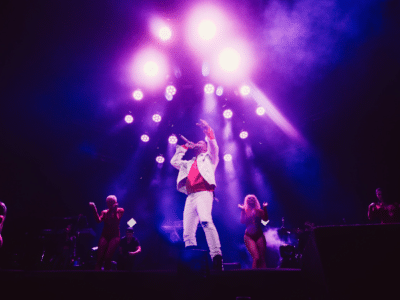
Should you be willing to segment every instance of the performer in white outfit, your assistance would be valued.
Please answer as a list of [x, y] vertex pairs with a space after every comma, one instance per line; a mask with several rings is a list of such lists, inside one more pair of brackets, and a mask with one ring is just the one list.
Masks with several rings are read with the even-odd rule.
[[[204, 230], [211, 257], [213, 261], [213, 268], [217, 270], [222, 270], [222, 255], [220, 242], [218, 234], [212, 219], [213, 192], [216, 186], [215, 175], [215, 170], [218, 164], [219, 160], [218, 154], [219, 150], [213, 131], [206, 121], [200, 119], [200, 123], [195, 124], [201, 127], [206, 135], [205, 141], [200, 141], [195, 144], [185, 139], [187, 143], [183, 146], [177, 145], [176, 152], [171, 161], [172, 165], [179, 170], [177, 181], [177, 190], [188, 195], [185, 205], [183, 216], [183, 238], [185, 243], [185, 247], [197, 246], [196, 235], [197, 226], [199, 222]], [[189, 148], [195, 150], [195, 156], [190, 160], [181, 160]]]

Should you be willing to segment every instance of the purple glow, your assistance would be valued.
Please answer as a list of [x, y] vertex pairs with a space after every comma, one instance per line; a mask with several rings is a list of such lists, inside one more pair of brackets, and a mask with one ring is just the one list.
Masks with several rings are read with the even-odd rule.
[[161, 164], [162, 163], [164, 163], [165, 159], [162, 155], [160, 155], [156, 157], [156, 161]]
[[217, 31], [217, 28], [214, 22], [210, 20], [206, 19], [201, 21], [198, 27], [198, 33], [201, 39], [206, 40], [211, 40], [215, 35]]
[[168, 95], [166, 92], [165, 97], [167, 101], [172, 101], [173, 97], [173, 95], [169, 94]]
[[143, 92], [140, 90], [135, 90], [133, 93], [133, 98], [138, 101], [142, 100], [143, 98]]
[[248, 132], [246, 131], [242, 131], [239, 135], [240, 138], [242, 139], [246, 139], [248, 136]]
[[261, 116], [265, 114], [265, 109], [262, 107], [258, 107], [256, 110], [257, 115]]
[[204, 88], [204, 92], [207, 94], [211, 94], [213, 93], [215, 88], [214, 87], [212, 84], [206, 84]]
[[171, 144], [176, 144], [178, 140], [176, 136], [175, 135], [171, 135], [170, 137], [169, 135], [168, 142]]
[[210, 68], [208, 64], [205, 61], [202, 66], [202, 74], [204, 77], [208, 76], [210, 72]]
[[150, 138], [149, 137], [148, 135], [144, 134], [141, 136], [141, 140], [144, 142], [148, 142]]
[[166, 41], [170, 39], [171, 39], [172, 35], [172, 32], [170, 28], [166, 26], [162, 27], [159, 31], [159, 36], [161, 40]]
[[157, 50], [150, 48], [144, 48], [135, 55], [134, 60], [131, 66], [130, 65], [132, 79], [140, 86], [154, 89], [163, 86], [167, 76], [169, 67], [168, 66], [168, 62], [166, 58], [162, 53]]
[[232, 161], [232, 155], [230, 154], [225, 154], [223, 158], [225, 162], [226, 161], [228, 162], [231, 161]]
[[224, 118], [229, 119], [233, 116], [233, 112], [229, 109], [228, 109], [224, 111], [223, 114]]
[[161, 117], [159, 114], [155, 114], [152, 116], [152, 120], [157, 123], [160, 122], [162, 118]]
[[174, 95], [176, 94], [176, 88], [172, 85], [168, 85], [170, 86], [167, 86], [166, 90], [166, 94], [169, 95], [173, 96]]
[[223, 94], [223, 87], [222, 86], [218, 86], [216, 90], [216, 95], [218, 96], [222, 96]]
[[125, 118], [125, 122], [129, 124], [133, 122], [134, 119], [132, 115], [126, 115]]
[[242, 96], [246, 96], [250, 94], [250, 87], [247, 85], [245, 85], [240, 88], [240, 92]]
[[219, 64], [224, 71], [231, 72], [237, 70], [241, 62], [241, 58], [240, 55], [236, 49], [229, 47], [222, 50], [219, 55]]

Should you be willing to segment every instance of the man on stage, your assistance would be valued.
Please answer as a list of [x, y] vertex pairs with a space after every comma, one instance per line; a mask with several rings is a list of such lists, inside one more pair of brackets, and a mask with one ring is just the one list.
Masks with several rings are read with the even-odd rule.
[[[197, 226], [199, 222], [204, 230], [211, 257], [213, 261], [213, 269], [218, 270], [222, 270], [222, 255], [220, 242], [218, 234], [212, 219], [213, 192], [216, 186], [215, 177], [215, 170], [218, 164], [219, 160], [218, 154], [219, 150], [213, 131], [206, 121], [200, 119], [200, 123], [195, 124], [201, 127], [206, 135], [205, 141], [200, 141], [195, 144], [182, 137], [186, 142], [184, 146], [177, 145], [176, 152], [171, 160], [171, 164], [179, 170], [177, 181], [177, 190], [188, 195], [186, 201], [183, 216], [183, 238], [185, 243], [185, 247], [192, 247], [197, 246], [196, 235]], [[190, 160], [181, 160], [189, 148], [195, 151], [195, 156]]]

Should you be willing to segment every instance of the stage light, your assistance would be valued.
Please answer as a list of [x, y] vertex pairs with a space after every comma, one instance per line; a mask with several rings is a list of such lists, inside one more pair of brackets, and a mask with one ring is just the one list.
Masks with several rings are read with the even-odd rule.
[[140, 90], [135, 90], [133, 93], [133, 98], [138, 101], [142, 100], [143, 98], [143, 92]]
[[174, 97], [170, 94], [167, 94], [166, 92], [165, 96], [167, 101], [171, 101], [173, 98]]
[[228, 109], [224, 111], [223, 114], [224, 118], [229, 119], [232, 117], [233, 113], [230, 109]]
[[169, 135], [168, 142], [171, 144], [176, 144], [178, 140], [176, 136], [175, 135], [171, 135], [170, 137]]
[[125, 118], [125, 122], [129, 124], [133, 122], [134, 119], [132, 115], [126, 115]]
[[204, 88], [204, 92], [207, 94], [211, 94], [213, 93], [215, 88], [214, 87], [212, 84], [206, 84]]
[[162, 155], [160, 155], [156, 157], [156, 161], [161, 164], [162, 163], [164, 163], [165, 159]]
[[238, 69], [239, 65], [240, 65], [241, 59], [240, 55], [236, 49], [229, 47], [222, 50], [219, 55], [219, 63], [222, 69], [228, 72], [232, 72]]
[[141, 136], [141, 140], [144, 142], [148, 142], [150, 138], [149, 137], [148, 135], [144, 134]]
[[228, 162], [231, 161], [232, 161], [232, 155], [230, 154], [225, 154], [223, 158], [224, 160]]
[[136, 223], [137, 225], [136, 219], [135, 221], [132, 217], [127, 223], [129, 227], [133, 227]]
[[172, 32], [170, 28], [166, 26], [164, 27], [162, 27], [159, 31], [159, 36], [161, 40], [166, 41], [170, 39], [172, 35]]
[[158, 74], [159, 68], [157, 64], [153, 61], [149, 61], [145, 63], [143, 69], [146, 75], [150, 77], [154, 77]]
[[245, 85], [240, 88], [240, 92], [242, 96], [246, 96], [250, 94], [250, 87], [246, 85]]
[[198, 32], [200, 36], [203, 40], [210, 40], [215, 36], [217, 29], [216, 31], [216, 26], [213, 21], [209, 20], [202, 20], [199, 25], [198, 30]]
[[217, 86], [216, 92], [217, 97], [218, 96], [222, 96], [223, 94], [223, 87], [219, 86], [218, 88]]
[[176, 94], [176, 88], [172, 85], [170, 85], [166, 87], [166, 94], [168, 94], [172, 96]]
[[259, 115], [260, 116], [265, 114], [265, 109], [262, 107], [258, 107], [256, 110], [257, 115]]
[[152, 116], [152, 120], [157, 123], [160, 122], [162, 118], [161, 117], [159, 114], [155, 114]]
[[248, 136], [248, 132], [246, 131], [242, 131], [241, 133], [240, 131], [239, 137], [242, 139], [246, 139]]

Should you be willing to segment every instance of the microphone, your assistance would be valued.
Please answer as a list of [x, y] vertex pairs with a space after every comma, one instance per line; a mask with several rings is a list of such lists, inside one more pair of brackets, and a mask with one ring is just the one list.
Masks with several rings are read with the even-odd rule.
[[191, 144], [189, 143], [193, 143], [191, 142], [186, 138], [182, 135], [179, 134], [179, 135], [181, 138], [182, 139], [187, 143]]

